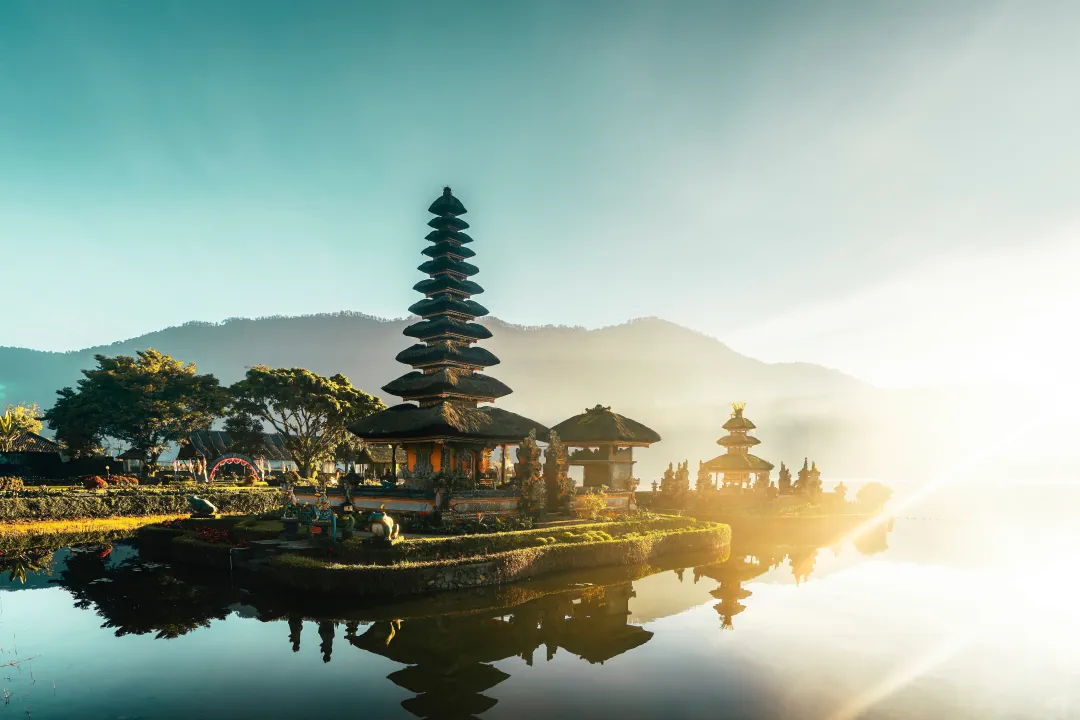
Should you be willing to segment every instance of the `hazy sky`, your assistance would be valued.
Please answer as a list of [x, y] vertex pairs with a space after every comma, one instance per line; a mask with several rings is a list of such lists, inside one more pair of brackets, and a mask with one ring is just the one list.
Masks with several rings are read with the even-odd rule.
[[0, 344], [72, 350], [196, 319], [350, 310], [400, 317], [414, 299], [428, 204], [448, 182], [469, 209], [487, 307], [510, 322], [601, 325], [653, 314], [702, 330], [758, 358], [822, 362], [882, 384], [1009, 380], [1031, 364], [1064, 374], [1080, 303], [1073, 279], [1080, 223], [1080, 4], [1065, 2], [596, 2], [217, 2], [5, 0], [0, 9], [0, 260], [9, 291], [0, 322]]

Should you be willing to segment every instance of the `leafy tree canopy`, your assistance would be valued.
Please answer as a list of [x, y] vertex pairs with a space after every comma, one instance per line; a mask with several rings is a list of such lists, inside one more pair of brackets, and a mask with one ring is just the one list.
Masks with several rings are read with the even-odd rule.
[[15, 449], [17, 440], [25, 434], [36, 434], [42, 429], [41, 414], [40, 410], [36, 404], [25, 405], [21, 403], [14, 406], [9, 405], [0, 417], [0, 452], [11, 452]]
[[343, 374], [325, 377], [302, 368], [274, 368], [256, 366], [248, 370], [244, 379], [229, 388], [233, 399], [230, 422], [236, 429], [253, 428], [253, 422], [263, 423], [282, 435], [283, 441], [303, 477], [311, 477], [321, 463], [334, 460], [339, 448], [346, 443], [348, 426], [356, 420], [384, 409], [385, 405], [377, 398], [354, 387]]
[[97, 368], [82, 371], [84, 376], [74, 390], [67, 388], [58, 391], [59, 399], [45, 417], [73, 454], [92, 447], [106, 437], [114, 438], [145, 454], [152, 465], [170, 443], [179, 441], [195, 430], [208, 428], [216, 417], [223, 413], [227, 398], [214, 375], [199, 375], [194, 364], [180, 361], [153, 349], [137, 352], [135, 357], [96, 355]]

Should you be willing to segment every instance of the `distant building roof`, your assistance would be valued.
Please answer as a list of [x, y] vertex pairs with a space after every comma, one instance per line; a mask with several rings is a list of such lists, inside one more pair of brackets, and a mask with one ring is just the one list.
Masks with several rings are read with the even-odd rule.
[[60, 447], [56, 442], [35, 433], [24, 433], [15, 440], [12, 452], [29, 453], [59, 453]]

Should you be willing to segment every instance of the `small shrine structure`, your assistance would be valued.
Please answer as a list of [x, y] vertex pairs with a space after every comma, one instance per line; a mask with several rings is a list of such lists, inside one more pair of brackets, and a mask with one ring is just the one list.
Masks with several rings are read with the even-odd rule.
[[568, 465], [583, 467], [584, 485], [587, 489], [605, 487], [615, 491], [632, 491], [634, 461], [632, 455], [633, 447], [647, 447], [661, 440], [660, 435], [641, 423], [613, 412], [610, 408], [599, 405], [559, 423], [551, 429], [568, 448], [577, 448], [569, 454]]
[[750, 453], [749, 448], [760, 444], [760, 440], [748, 434], [757, 427], [744, 415], [745, 403], [733, 403], [731, 417], [722, 427], [730, 433], [716, 441], [726, 449], [726, 453], [706, 462], [701, 469], [722, 479], [722, 487], [746, 487], [753, 480], [762, 487], [768, 486], [770, 473], [774, 466], [770, 463]]
[[395, 477], [404, 478], [406, 486], [422, 487], [433, 474], [464, 476], [476, 486], [486, 479], [492, 450], [500, 446], [503, 459], [501, 476], [490, 480], [505, 485], [506, 447], [519, 444], [532, 430], [541, 441], [547, 437], [547, 427], [533, 420], [487, 404], [512, 392], [508, 386], [481, 371], [499, 363], [498, 357], [475, 343], [491, 337], [491, 331], [473, 321], [489, 311], [471, 298], [484, 290], [470, 278], [480, 271], [466, 260], [476, 254], [466, 246], [474, 240], [464, 232], [470, 225], [460, 217], [468, 211], [447, 186], [427, 210], [435, 216], [427, 223], [432, 229], [425, 238], [432, 244], [421, 252], [428, 258], [417, 269], [430, 276], [413, 287], [425, 297], [408, 309], [420, 318], [404, 329], [404, 335], [420, 341], [399, 353], [396, 359], [414, 369], [381, 388], [386, 392], [401, 397], [405, 402], [355, 422], [349, 429], [365, 442], [386, 444], [406, 450], [405, 467], [395, 467]]

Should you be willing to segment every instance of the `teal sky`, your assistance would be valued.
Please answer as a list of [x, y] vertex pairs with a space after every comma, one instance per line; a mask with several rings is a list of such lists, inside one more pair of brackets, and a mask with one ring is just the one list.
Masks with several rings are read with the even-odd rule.
[[[758, 357], [822, 362], [887, 385], [965, 378], [965, 330], [996, 337], [1046, 310], [1057, 313], [1045, 328], [1054, 336], [1080, 308], [1062, 259], [1074, 259], [1080, 202], [1080, 45], [1076, 39], [1080, 7], [1072, 3], [918, 2], [367, 2], [4, 0], [0, 7], [0, 265], [12, 291], [0, 320], [0, 344], [64, 350], [107, 342], [195, 319], [353, 310], [402, 317], [413, 296], [429, 203], [447, 183], [469, 208], [485, 305], [511, 323], [602, 325], [653, 314], [702, 330]], [[1012, 340], [979, 351], [995, 357], [1015, 344]], [[1016, 371], [1007, 364], [986, 377], [995, 381]]]

